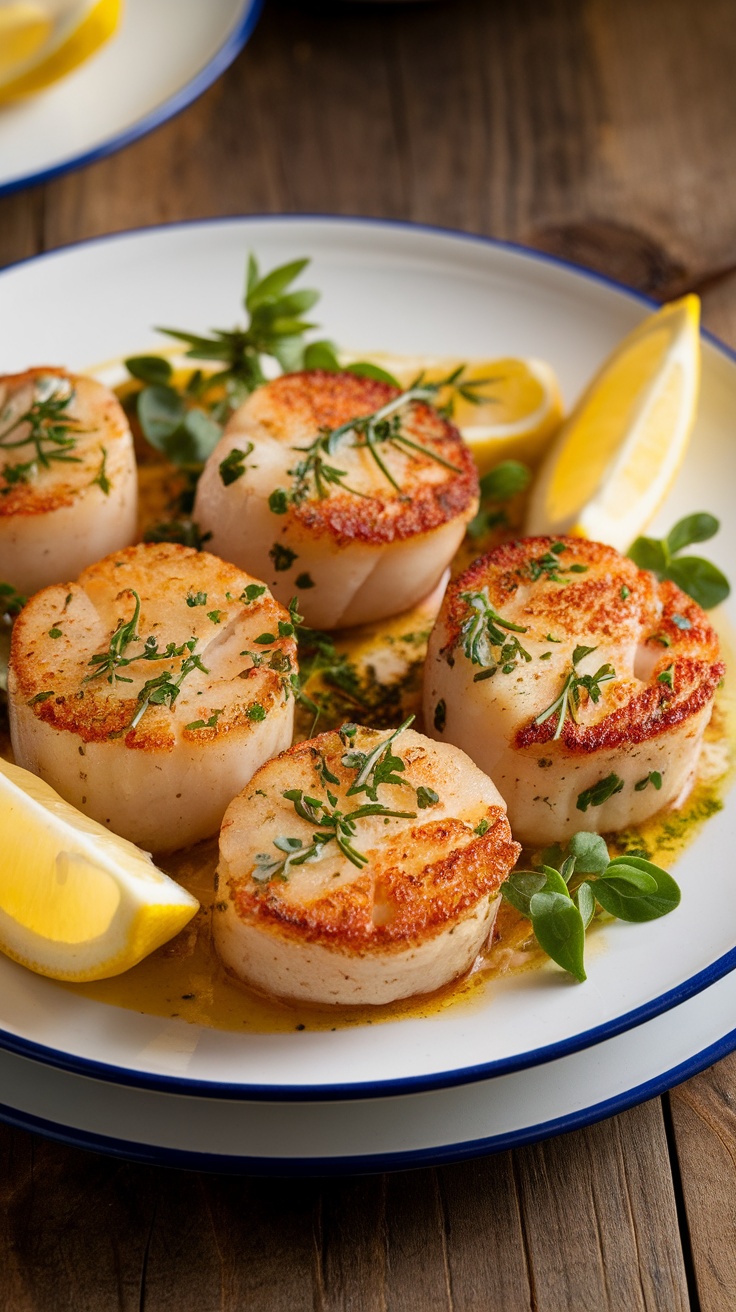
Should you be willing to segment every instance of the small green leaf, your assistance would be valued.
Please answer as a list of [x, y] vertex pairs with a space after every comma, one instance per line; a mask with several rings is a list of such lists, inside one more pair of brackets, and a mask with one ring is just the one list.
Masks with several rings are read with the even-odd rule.
[[627, 862], [621, 862], [621, 864], [609, 865], [603, 877], [607, 880], [623, 880], [632, 885], [640, 892], [654, 892], [657, 887], [657, 882], [652, 875]]
[[596, 901], [592, 885], [585, 880], [577, 889], [574, 895], [574, 900], [582, 919], [584, 928], [587, 929], [591, 921], [595, 912]]
[[277, 299], [309, 264], [309, 258], [303, 258], [280, 266], [273, 270], [259, 281], [252, 281], [253, 273], [252, 267], [249, 263], [248, 287], [246, 293], [245, 306], [251, 313], [259, 307]]
[[308, 572], [303, 572], [296, 577], [295, 584], [296, 587], [301, 590], [305, 590], [313, 588], [315, 585], [314, 581]]
[[446, 704], [444, 699], [440, 699], [436, 705], [434, 713], [433, 721], [435, 729], [439, 732], [443, 732], [446, 724]]
[[698, 512], [685, 517], [675, 524], [667, 536], [666, 541], [669, 552], [673, 555], [692, 544], [708, 540], [718, 533], [720, 526], [719, 520], [711, 514], [706, 512]]
[[501, 462], [481, 477], [480, 482], [481, 505], [488, 501], [498, 503], [507, 501], [527, 488], [531, 479], [531, 470], [524, 464], [515, 460], [507, 460]]
[[645, 859], [628, 855], [615, 859], [609, 866], [609, 875], [620, 865], [636, 868], [653, 877], [656, 882], [656, 891], [645, 892], [637, 890], [633, 884], [624, 880], [603, 878], [596, 881], [595, 892], [597, 900], [609, 914], [630, 922], [644, 922], [658, 918], [672, 911], [679, 905], [681, 894], [678, 886], [669, 874]]
[[247, 585], [239, 599], [246, 604], [251, 604], [266, 593], [266, 589], [265, 585], [253, 583]]
[[578, 871], [590, 874], [602, 874], [609, 865], [609, 855], [607, 845], [600, 835], [587, 831], [580, 831], [573, 836], [569, 844], [569, 851], [576, 859], [576, 867]]
[[145, 437], [156, 449], [164, 451], [166, 442], [182, 424], [186, 411], [184, 402], [174, 389], [160, 385], [146, 386], [138, 395], [137, 404], [137, 413]]
[[341, 368], [332, 342], [328, 340], [321, 340], [307, 345], [304, 352], [303, 365], [305, 369], [319, 369], [329, 372], [338, 372]]
[[192, 441], [193, 463], [204, 463], [214, 449], [222, 435], [222, 427], [214, 419], [199, 408], [193, 408], [187, 411], [183, 423], [183, 428]]
[[533, 895], [542, 891], [547, 883], [544, 874], [528, 871], [518, 871], [511, 874], [503, 884], [501, 889], [503, 897], [507, 901], [526, 918], [530, 918], [530, 902]]
[[224, 486], [228, 486], [238, 480], [245, 472], [245, 466], [244, 461], [253, 449], [252, 444], [248, 442], [245, 449], [233, 448], [228, 455], [220, 462], [218, 467], [221, 480]]
[[439, 801], [439, 796], [437, 792], [430, 788], [421, 785], [416, 791], [417, 803], [420, 809], [426, 809]]
[[286, 491], [282, 488], [276, 488], [269, 496], [268, 502], [271, 512], [279, 515], [286, 514], [288, 510], [288, 499]]
[[584, 956], [585, 929], [580, 910], [566, 894], [543, 891], [534, 894], [530, 901], [531, 920], [535, 936], [540, 946], [555, 962], [581, 982], [585, 981]]
[[256, 702], [250, 705], [247, 710], [248, 717], [251, 721], [260, 722], [266, 718], [266, 712], [263, 706]]
[[663, 573], [667, 565], [667, 559], [661, 542], [656, 539], [645, 537], [639, 537], [633, 543], [627, 554], [639, 568], [649, 570], [655, 573]]
[[704, 609], [712, 609], [726, 599], [730, 593], [730, 585], [724, 574], [711, 562], [700, 557], [679, 557], [671, 562], [666, 575]]
[[165, 358], [160, 356], [145, 355], [127, 358], [124, 363], [131, 376], [147, 384], [156, 385], [163, 385], [167, 384], [173, 372], [172, 364]]
[[368, 361], [357, 361], [346, 366], [346, 371], [357, 376], [383, 382], [400, 389], [401, 385], [394, 375], [378, 366]]

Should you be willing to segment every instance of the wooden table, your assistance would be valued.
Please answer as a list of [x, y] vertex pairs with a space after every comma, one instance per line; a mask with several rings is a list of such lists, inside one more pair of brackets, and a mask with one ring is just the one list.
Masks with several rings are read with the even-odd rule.
[[[270, 0], [247, 51], [200, 101], [154, 135], [92, 168], [0, 201], [0, 264], [97, 234], [164, 221], [231, 213], [303, 211], [400, 217], [491, 234], [571, 258], [663, 298], [689, 288], [702, 293], [705, 324], [736, 346], [736, 24], [730, 0], [449, 0], [444, 3], [389, 6]], [[466, 1312], [731, 1311], [736, 1308], [736, 1055], [658, 1100], [581, 1132], [476, 1162], [389, 1176], [291, 1182], [207, 1176], [125, 1164], [0, 1127], [0, 1312], [265, 1309], [374, 1312], [446, 1308]]]

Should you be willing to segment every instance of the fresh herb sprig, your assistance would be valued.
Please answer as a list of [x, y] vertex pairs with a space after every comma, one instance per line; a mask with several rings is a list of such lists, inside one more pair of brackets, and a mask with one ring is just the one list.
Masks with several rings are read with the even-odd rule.
[[479, 591], [461, 593], [460, 597], [469, 610], [467, 616], [460, 626], [459, 642], [468, 660], [482, 668], [474, 677], [474, 681], [479, 681], [493, 676], [499, 668], [505, 673], [511, 673], [520, 661], [529, 662], [532, 658], [515, 635], [527, 632], [527, 628], [513, 623], [500, 615], [490, 603], [487, 587]]
[[652, 571], [659, 579], [669, 579], [705, 609], [711, 609], [727, 598], [730, 592], [730, 584], [724, 574], [711, 562], [701, 557], [679, 555], [687, 546], [708, 540], [715, 536], [721, 526], [717, 518], [705, 511], [688, 516], [678, 521], [663, 539], [638, 537], [627, 553], [639, 568]]
[[339, 799], [329, 786], [339, 784], [337, 776], [330, 770], [323, 755], [316, 752], [315, 769], [325, 795], [323, 799], [308, 794], [302, 789], [287, 789], [281, 796], [293, 803], [296, 813], [318, 830], [310, 844], [305, 845], [300, 838], [282, 835], [273, 840], [273, 844], [283, 857], [276, 857], [268, 853], [257, 853], [253, 879], [259, 883], [266, 883], [272, 879], [288, 880], [291, 868], [320, 858], [326, 846], [333, 842], [354, 866], [361, 870], [370, 859], [355, 846], [358, 820], [379, 815], [386, 819], [417, 819], [417, 812], [395, 810], [378, 801], [377, 790], [381, 785], [403, 786], [413, 789], [419, 809], [424, 810], [440, 801], [438, 794], [425, 786], [415, 787], [401, 777], [405, 769], [405, 762], [392, 751], [393, 742], [414, 721], [411, 715], [386, 738], [381, 739], [370, 751], [365, 752], [355, 747], [356, 725], [349, 723], [343, 725], [339, 731], [345, 750], [340, 761], [345, 768], [356, 771], [356, 777], [346, 791], [346, 799], [364, 793], [369, 800], [348, 811], [338, 805]]
[[67, 412], [75, 393], [69, 381], [50, 375], [36, 379], [32, 401], [27, 410], [11, 419], [10, 424], [0, 432], [0, 450], [7, 451], [33, 446], [35, 454], [28, 460], [5, 465], [1, 472], [8, 487], [27, 482], [38, 473], [39, 468], [49, 469], [52, 463], [80, 463], [80, 457], [73, 455], [78, 435], [83, 431], [79, 422]]
[[[158, 676], [148, 680], [139, 691], [137, 697], [138, 707], [129, 725], [129, 729], [135, 729], [150, 706], [166, 705], [171, 709], [179, 695], [184, 679], [196, 669], [208, 675], [209, 671], [203, 664], [200, 656], [195, 653], [196, 640], [192, 639], [185, 645], [189, 652], [182, 662], [178, 675], [174, 678], [173, 671], [167, 671]], [[162, 653], [152, 659], [168, 659], [168, 653]], [[176, 654], [181, 654], [181, 649], [177, 649]]]
[[290, 504], [298, 505], [314, 494], [321, 500], [329, 496], [331, 487], [336, 486], [355, 495], [367, 497], [344, 482], [347, 472], [328, 462], [341, 449], [358, 449], [366, 451], [386, 481], [402, 496], [402, 489], [383, 458], [382, 449], [386, 444], [405, 454], [417, 453], [456, 473], [462, 472], [459, 467], [431, 448], [409, 437], [403, 425], [406, 410], [415, 402], [434, 403], [441, 388], [456, 385], [462, 366], [446, 378], [435, 382], [417, 382], [372, 412], [352, 419], [333, 429], [323, 428], [309, 446], [293, 448], [303, 456], [289, 472], [292, 478], [291, 487], [276, 489], [270, 501], [271, 508], [276, 514], [285, 513]]
[[28, 598], [17, 590], [13, 585], [4, 582], [0, 582], [0, 617], [11, 619], [15, 618], [26, 603]]
[[188, 476], [190, 496], [201, 468], [222, 434], [222, 428], [232, 413], [256, 387], [267, 380], [262, 365], [263, 356], [276, 359], [284, 371], [302, 367], [305, 331], [313, 326], [302, 317], [320, 298], [315, 290], [294, 290], [292, 285], [310, 262], [306, 259], [295, 260], [261, 275], [256, 258], [249, 254], [243, 304], [248, 317], [245, 327], [228, 330], [215, 329], [209, 337], [174, 328], [158, 329], [186, 346], [186, 357], [221, 365], [215, 372], [194, 371], [183, 388], [175, 387], [173, 366], [165, 357], [148, 355], [128, 358], [125, 363], [131, 376], [144, 384], [135, 402], [144, 437]]
[[578, 673], [578, 663], [598, 648], [579, 645], [574, 650], [572, 657], [572, 668], [565, 678], [562, 688], [557, 698], [543, 711], [535, 717], [535, 724], [543, 724], [554, 715], [558, 716], [553, 740], [559, 739], [562, 733], [564, 724], [568, 717], [577, 724], [577, 712], [579, 708], [581, 690], [585, 690], [592, 701], [597, 704], [602, 694], [601, 685], [615, 678], [615, 670], [610, 663], [604, 663], [594, 674], [582, 675]]
[[559, 852], [558, 864], [543, 864], [540, 870], [514, 871], [501, 887], [504, 898], [529, 920], [538, 944], [547, 955], [581, 983], [586, 979], [584, 960], [585, 933], [599, 907], [612, 916], [625, 921], [640, 923], [656, 919], [674, 910], [680, 903], [680, 890], [670, 875], [652, 862], [636, 856], [624, 855], [610, 859], [607, 846], [599, 835], [585, 831], [574, 834], [565, 853]]

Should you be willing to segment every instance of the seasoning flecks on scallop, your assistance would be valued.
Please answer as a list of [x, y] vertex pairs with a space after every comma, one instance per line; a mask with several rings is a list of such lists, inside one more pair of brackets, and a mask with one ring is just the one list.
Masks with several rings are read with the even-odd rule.
[[227, 810], [221, 830], [218, 887], [213, 915], [214, 940], [224, 963], [242, 980], [268, 993], [320, 1003], [378, 1004], [435, 990], [468, 969], [492, 932], [501, 886], [521, 850], [512, 839], [502, 800], [492, 782], [460, 751], [404, 727], [393, 734], [352, 725], [296, 745], [262, 767]]
[[692, 785], [703, 735], [711, 714], [715, 690], [724, 672], [717, 636], [701, 607], [669, 581], [661, 582], [610, 547], [577, 538], [534, 538], [507, 543], [481, 558], [450, 584], [430, 640], [425, 674], [424, 713], [429, 732], [462, 748], [491, 776], [505, 798], [514, 833], [521, 841], [542, 844], [566, 840], [575, 830], [614, 831], [643, 821], [662, 808], [679, 805]]
[[144, 544], [115, 553], [84, 571], [75, 583], [51, 586], [32, 597], [13, 626], [9, 680], [11, 736], [17, 763], [40, 775], [80, 811], [148, 850], [180, 848], [217, 831], [227, 804], [263, 762], [290, 744], [293, 726], [296, 647], [289, 615], [257, 580], [209, 554], [170, 544]]
[[208, 461], [198, 487], [194, 514], [200, 528], [212, 534], [210, 545], [218, 554], [265, 579], [277, 597], [286, 603], [296, 592], [307, 623], [317, 628], [341, 628], [380, 619], [406, 610], [433, 590], [460, 543], [478, 504], [478, 481], [473, 459], [456, 429], [432, 406], [415, 400], [397, 405], [367, 440], [361, 422], [399, 399], [400, 392], [386, 383], [341, 372], [315, 370], [281, 376], [256, 390], [230, 420], [225, 434]]
[[49, 367], [0, 378], [0, 579], [13, 585], [21, 593], [30, 594], [52, 583], [76, 577], [86, 565], [134, 541], [137, 512], [137, 476], [132, 437], [125, 415], [115, 396], [97, 381]]

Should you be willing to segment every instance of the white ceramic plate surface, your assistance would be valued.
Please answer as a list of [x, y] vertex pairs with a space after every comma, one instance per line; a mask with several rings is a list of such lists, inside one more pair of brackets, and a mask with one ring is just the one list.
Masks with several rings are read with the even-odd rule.
[[[318, 316], [325, 332], [351, 349], [468, 356], [532, 355], [550, 360], [570, 402], [612, 346], [649, 311], [635, 295], [548, 259], [478, 239], [396, 224], [332, 219], [257, 218], [182, 225], [107, 238], [32, 260], [0, 274], [0, 357], [6, 370], [59, 361], [75, 369], [162, 346], [150, 324], [161, 321], [200, 331], [238, 321], [246, 251], [253, 249], [265, 267], [300, 255], [313, 257], [305, 283], [323, 290]], [[330, 1032], [248, 1036], [211, 1030], [97, 1004], [0, 959], [0, 1046], [88, 1075], [134, 1085], [226, 1099], [335, 1099], [441, 1088], [487, 1078], [562, 1057], [613, 1036], [675, 1005], [721, 977], [735, 965], [736, 887], [730, 865], [736, 842], [736, 807], [731, 797], [676, 865], [684, 899], [678, 912], [645, 926], [613, 924], [590, 954], [588, 983], [578, 986], [553, 967], [487, 986], [481, 1002], [448, 1010], [430, 1019], [410, 1019]], [[736, 410], [736, 367], [724, 350], [706, 341], [699, 419], [690, 454], [657, 528], [668, 527], [682, 512], [709, 509], [724, 520], [711, 554], [726, 570], [736, 555], [736, 525], [731, 508], [736, 475], [733, 417]]]
[[659, 1094], [728, 1054], [736, 1045], [736, 973], [732, 973], [679, 1006], [631, 1030], [578, 1053], [530, 1069], [448, 1089], [348, 1101], [262, 1102], [234, 1099], [213, 1104], [210, 1098], [133, 1088], [80, 1076], [0, 1050], [0, 1119], [76, 1145], [126, 1157], [191, 1168], [264, 1174], [325, 1174], [424, 1166], [495, 1152], [589, 1124]]
[[117, 32], [101, 50], [65, 78], [33, 97], [0, 107], [0, 194], [37, 182], [45, 181], [78, 166], [90, 163], [128, 144], [179, 112], [206, 90], [234, 59], [252, 32], [263, 0], [126, 0], [122, 22]]

